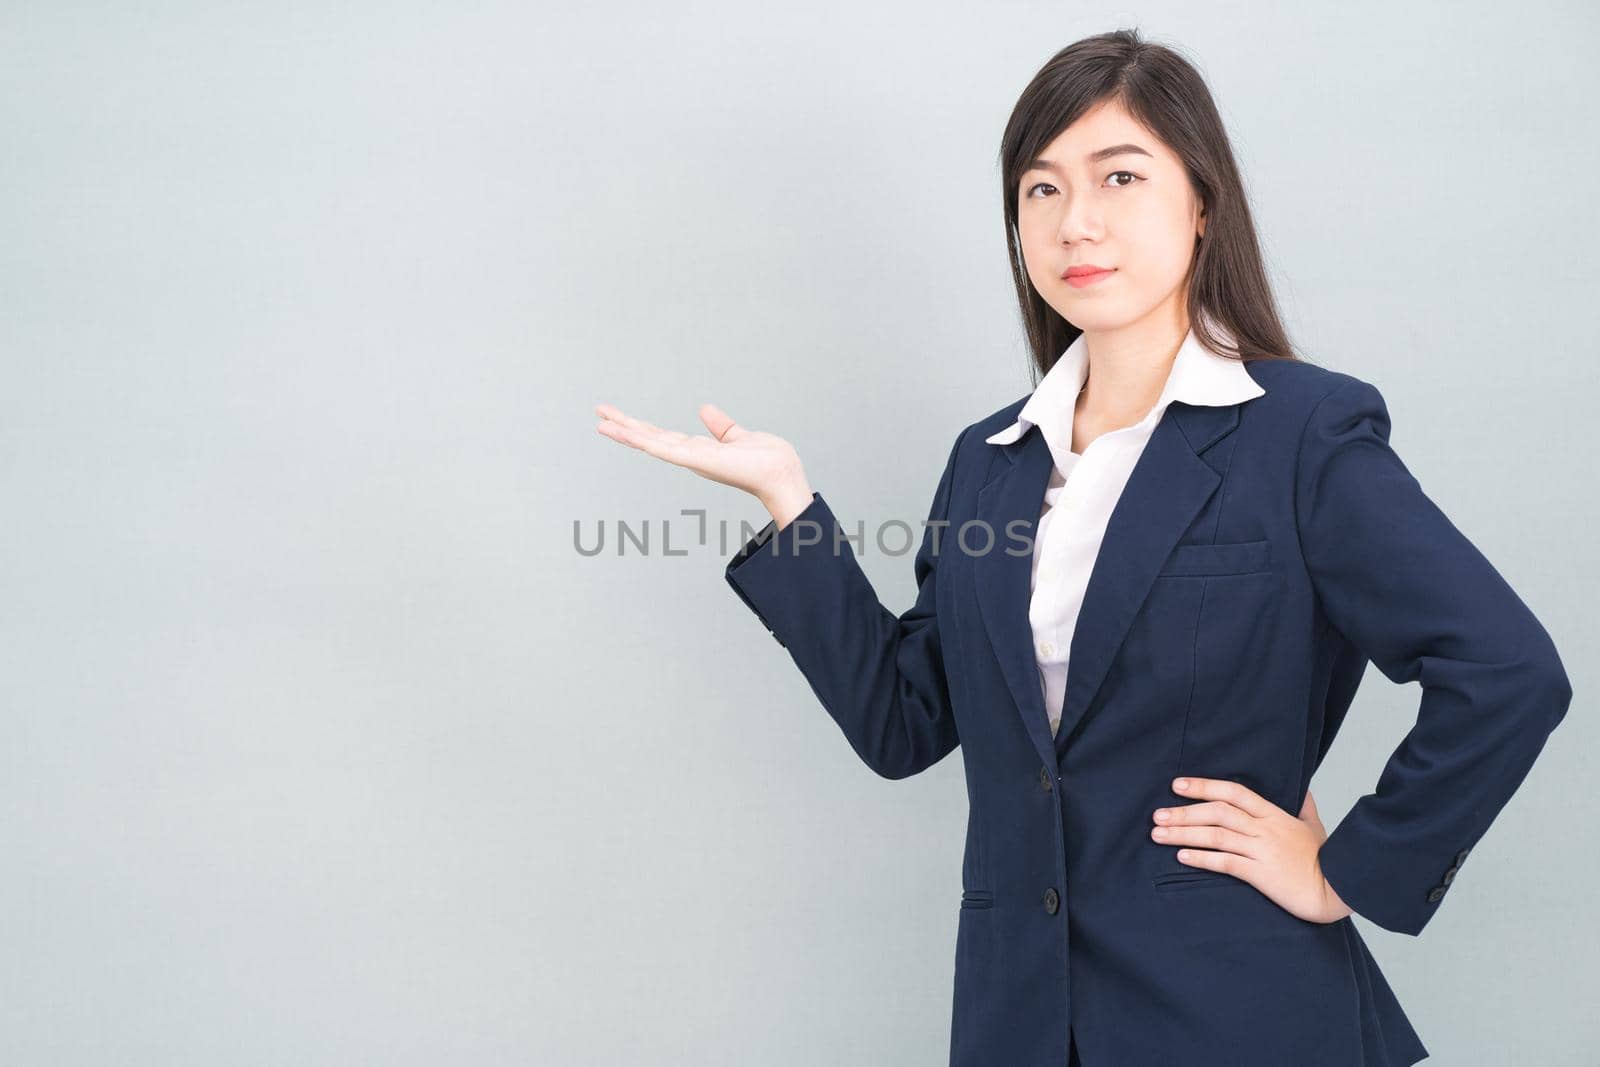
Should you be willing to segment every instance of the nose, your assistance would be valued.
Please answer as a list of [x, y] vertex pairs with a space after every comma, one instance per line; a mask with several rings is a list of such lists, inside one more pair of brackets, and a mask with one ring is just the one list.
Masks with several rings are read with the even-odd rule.
[[1064, 245], [1070, 245], [1087, 239], [1096, 240], [1102, 236], [1102, 222], [1091, 198], [1085, 197], [1070, 198], [1063, 196], [1064, 203], [1058, 223], [1058, 240]]

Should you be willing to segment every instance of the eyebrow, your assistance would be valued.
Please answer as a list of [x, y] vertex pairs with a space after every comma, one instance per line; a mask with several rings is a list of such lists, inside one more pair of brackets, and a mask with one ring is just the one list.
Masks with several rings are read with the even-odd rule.
[[[1118, 155], [1135, 154], [1153, 158], [1152, 154], [1138, 145], [1126, 143], [1100, 149], [1090, 153], [1085, 158], [1088, 163], [1096, 163]], [[1039, 158], [1034, 160], [1028, 165], [1027, 170], [1044, 170], [1059, 174], [1062, 168], [1048, 159]]]

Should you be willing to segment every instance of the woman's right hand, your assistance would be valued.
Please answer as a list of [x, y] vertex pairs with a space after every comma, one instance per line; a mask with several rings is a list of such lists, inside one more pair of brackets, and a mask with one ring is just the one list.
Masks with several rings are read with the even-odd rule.
[[767, 509], [781, 529], [810, 504], [813, 495], [796, 451], [787, 441], [775, 435], [743, 428], [713, 404], [702, 404], [698, 414], [712, 436], [667, 431], [625, 414], [610, 404], [596, 405], [595, 412], [603, 419], [596, 427], [601, 434], [707, 478], [752, 493]]

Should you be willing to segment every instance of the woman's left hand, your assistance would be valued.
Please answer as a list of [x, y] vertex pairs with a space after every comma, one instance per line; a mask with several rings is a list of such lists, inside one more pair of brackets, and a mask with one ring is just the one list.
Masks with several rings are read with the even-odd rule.
[[1327, 836], [1309, 790], [1299, 816], [1292, 815], [1241, 784], [1225, 780], [1191, 777], [1175, 779], [1173, 792], [1202, 801], [1156, 810], [1152, 838], [1159, 843], [1182, 846], [1177, 858], [1186, 865], [1221, 872], [1244, 880], [1294, 916], [1313, 922], [1330, 923], [1351, 914], [1353, 910], [1340, 899], [1322, 873], [1318, 853]]

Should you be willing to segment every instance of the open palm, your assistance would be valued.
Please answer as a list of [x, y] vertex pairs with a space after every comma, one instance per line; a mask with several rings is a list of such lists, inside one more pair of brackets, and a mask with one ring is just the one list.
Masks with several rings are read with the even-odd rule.
[[743, 428], [717, 406], [707, 403], [699, 408], [698, 415], [710, 433], [694, 435], [664, 429], [625, 414], [611, 404], [599, 404], [594, 411], [603, 419], [596, 428], [601, 434], [717, 482], [750, 492], [769, 506], [782, 495], [810, 494], [799, 457], [792, 445], [777, 435]]

